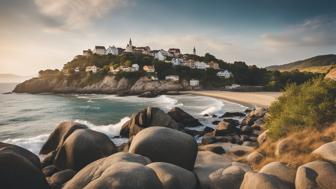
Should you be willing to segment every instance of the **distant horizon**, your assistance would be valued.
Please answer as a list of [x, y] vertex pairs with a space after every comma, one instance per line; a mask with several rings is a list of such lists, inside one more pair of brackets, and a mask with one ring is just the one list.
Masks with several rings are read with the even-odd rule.
[[59, 69], [76, 55], [81, 53], [84, 49], [103, 44], [125, 48], [130, 37], [136, 46], [149, 46], [155, 49], [167, 49], [173, 47], [180, 48], [184, 53], [191, 52], [195, 45], [200, 56], [208, 52], [227, 62], [243, 61], [250, 65], [261, 67], [284, 64], [320, 55], [336, 53], [336, 1], [330, 0], [313, 1], [297, 0], [270, 1], [258, 0], [249, 1], [239, 0], [214, 0], [208, 1], [186, 0], [159, 1], [153, 0], [101, 0], [97, 1], [85, 0], [61, 0], [57, 1], [47, 0], [2, 0], [0, 6], [0, 68], [1, 72], [23, 75], [34, 75], [40, 70], [51, 68]]

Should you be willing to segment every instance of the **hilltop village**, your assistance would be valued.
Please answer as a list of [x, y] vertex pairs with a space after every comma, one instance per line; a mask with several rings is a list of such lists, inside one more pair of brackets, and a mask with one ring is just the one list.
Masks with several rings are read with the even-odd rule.
[[[93, 50], [90, 49], [84, 50], [82, 55], [77, 55], [74, 59], [74, 61], [78, 60], [89, 59], [95, 56], [107, 57], [111, 57], [112, 61], [108, 64], [104, 63], [103, 67], [99, 66], [103, 64], [94, 64], [88, 65], [84, 64], [75, 66], [65, 66], [62, 71], [66, 75], [70, 75], [74, 73], [85, 72], [95, 74], [105, 69], [105, 74], [107, 69], [108, 74], [116, 75], [124, 73], [129, 73], [142, 72], [151, 80], [163, 80], [178, 81], [182, 78], [178, 73], [166, 74], [162, 77], [158, 77], [160, 70], [155, 69], [159, 63], [170, 65], [176, 69], [183, 67], [201, 71], [212, 70], [218, 79], [228, 80], [234, 76], [228, 69], [221, 69], [218, 62], [217, 63], [213, 57], [213, 60], [201, 60], [197, 55], [195, 46], [192, 54], [183, 54], [179, 48], [169, 48], [167, 51], [162, 49], [160, 50], [151, 50], [150, 46], [142, 47], [138, 47], [134, 46], [131, 39], [130, 39], [125, 49], [112, 46], [107, 47], [103, 46], [95, 46]], [[189, 78], [188, 82], [191, 87], [198, 87], [200, 84], [200, 80], [196, 77], [194, 78]], [[146, 59], [148, 61], [139, 63], [139, 57]], [[116, 57], [124, 57], [123, 60], [115, 61]]]

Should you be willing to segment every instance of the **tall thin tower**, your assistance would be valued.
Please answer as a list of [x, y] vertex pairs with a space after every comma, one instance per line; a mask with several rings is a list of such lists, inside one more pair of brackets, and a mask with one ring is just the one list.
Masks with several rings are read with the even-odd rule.
[[193, 49], [193, 54], [196, 55], [196, 50], [195, 45]]

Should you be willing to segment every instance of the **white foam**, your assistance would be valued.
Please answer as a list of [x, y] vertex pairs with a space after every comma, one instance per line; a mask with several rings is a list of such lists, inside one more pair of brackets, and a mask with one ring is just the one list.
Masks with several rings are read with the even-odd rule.
[[[119, 136], [122, 125], [127, 122], [130, 118], [129, 117], [125, 117], [120, 120], [121, 121], [115, 124], [103, 125], [98, 126], [84, 120], [76, 120], [74, 121], [83, 124], [87, 126], [91, 129], [105, 134], [111, 138], [114, 143], [118, 146], [122, 144], [127, 142], [129, 140], [126, 138], [114, 138], [112, 137]], [[20, 138], [12, 139], [8, 139], [3, 141], [4, 143], [8, 143], [20, 146], [36, 154], [38, 154], [40, 150], [43, 145], [47, 140], [49, 136], [49, 134], [43, 134], [33, 137]]]

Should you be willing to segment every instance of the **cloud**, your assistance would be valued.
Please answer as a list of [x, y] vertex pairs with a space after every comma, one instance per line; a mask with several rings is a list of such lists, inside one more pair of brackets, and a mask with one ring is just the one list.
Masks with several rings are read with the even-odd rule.
[[307, 20], [300, 24], [293, 26], [286, 30], [280, 33], [269, 33], [262, 35], [262, 39], [265, 44], [271, 47], [311, 47], [332, 46], [336, 46], [336, 16], [325, 16], [323, 17], [318, 17]]
[[96, 20], [102, 17], [112, 10], [119, 7], [127, 4], [129, 0], [34, 0], [34, 2], [38, 8], [40, 13], [45, 16], [49, 23], [49, 27], [54, 26], [54, 29], [78, 29], [83, 28], [89, 25]]

